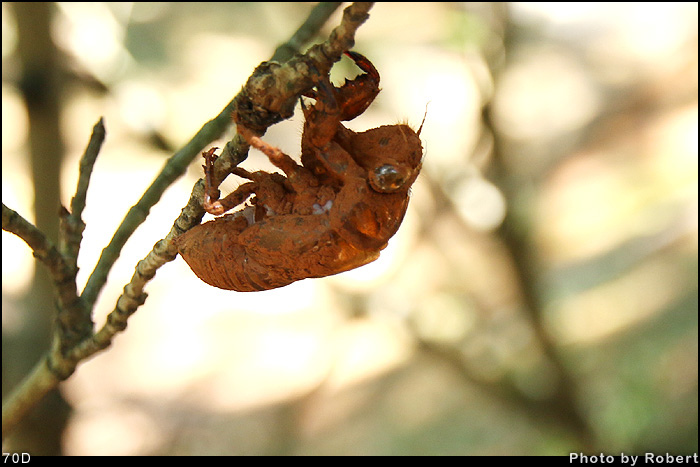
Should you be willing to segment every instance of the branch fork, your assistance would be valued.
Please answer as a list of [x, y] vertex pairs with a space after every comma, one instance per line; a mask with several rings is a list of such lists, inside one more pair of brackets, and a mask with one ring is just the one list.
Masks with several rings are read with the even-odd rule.
[[[271, 60], [257, 67], [241, 91], [181, 149], [172, 156], [138, 202], [129, 211], [101, 255], [82, 293], [78, 294], [76, 283], [77, 258], [85, 226], [81, 216], [86, 203], [89, 180], [98, 154], [105, 138], [104, 122], [101, 118], [94, 127], [90, 140], [80, 163], [80, 174], [76, 190], [69, 209], [62, 207], [60, 213], [60, 237], [58, 245], [54, 245], [46, 236], [19, 214], [3, 204], [1, 228], [18, 236], [28, 244], [37, 258], [49, 269], [55, 286], [58, 310], [52, 348], [3, 402], [2, 435], [4, 439], [12, 429], [45, 395], [73, 373], [78, 364], [109, 346], [116, 334], [126, 329], [128, 319], [146, 300], [145, 285], [155, 276], [157, 269], [178, 256], [173, 240], [200, 222], [203, 216], [204, 180], [200, 179], [193, 187], [189, 200], [167, 234], [136, 266], [134, 274], [102, 327], [95, 332], [91, 314], [97, 298], [107, 280], [108, 274], [129, 237], [143, 221], [168, 187], [180, 176], [205, 147], [222, 135], [233, 121], [261, 135], [273, 124], [291, 117], [299, 95], [313, 87], [313, 74], [327, 72], [343, 53], [354, 45], [354, 33], [369, 16], [372, 2], [356, 2], [346, 8], [341, 23], [332, 32], [328, 40], [312, 47], [304, 55], [298, 55], [300, 46], [316, 34], [340, 3], [320, 3], [311, 12], [308, 18], [289, 41], [277, 48]], [[225, 146], [221, 155], [213, 164], [212, 181], [217, 187], [234, 168], [247, 157], [248, 143], [237, 133]]]

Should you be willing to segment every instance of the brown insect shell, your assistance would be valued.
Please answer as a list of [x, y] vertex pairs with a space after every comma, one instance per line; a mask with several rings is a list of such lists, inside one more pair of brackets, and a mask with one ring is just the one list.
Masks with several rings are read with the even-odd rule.
[[[363, 183], [346, 183], [350, 187], [341, 191], [336, 198], [335, 205], [344, 216], [334, 218], [333, 227], [338, 234], [351, 244], [360, 249], [381, 249], [397, 231], [406, 213], [409, 198], [408, 193], [420, 170], [423, 151], [419, 136], [408, 126], [403, 124], [378, 127], [361, 133], [355, 133], [348, 130], [338, 132], [337, 139], [339, 143], [362, 169]], [[401, 188], [391, 193], [381, 193], [372, 189], [368, 181], [369, 173], [386, 163], [405, 171], [409, 175]]]
[[[179, 251], [195, 274], [206, 283], [227, 290], [250, 291], [273, 289], [305, 278], [323, 277], [356, 268], [375, 260], [399, 227], [407, 210], [409, 189], [419, 172], [423, 149], [417, 134], [407, 125], [384, 126], [356, 134], [340, 125], [328, 148], [320, 154], [303, 144], [302, 159], [304, 166], [293, 179], [257, 171], [253, 177], [259, 185], [249, 207], [195, 227], [175, 240]], [[393, 193], [381, 193], [371, 188], [367, 173], [386, 163], [408, 171], [409, 176], [401, 187]], [[314, 213], [314, 205], [323, 206], [329, 202], [331, 207], [324, 213]], [[323, 171], [322, 165], [329, 167], [338, 174]]]
[[378, 257], [378, 251], [360, 251], [338, 236], [330, 227], [329, 214], [313, 215], [290, 214], [267, 217], [251, 225], [244, 214], [245, 210], [226, 215], [195, 227], [178, 239], [178, 247], [183, 257], [196, 275], [206, 283], [227, 290], [249, 291], [264, 290], [283, 286], [302, 279], [312, 277], [322, 277], [352, 269], [372, 261]]
[[[352, 269], [372, 261], [378, 257], [379, 249], [360, 250], [339, 236], [331, 227], [331, 217], [340, 215], [335, 198], [340, 186], [333, 183], [325, 183], [302, 166], [290, 180], [276, 173], [256, 172], [251, 174], [258, 187], [249, 207], [194, 227], [175, 241], [182, 256], [196, 275], [210, 285], [229, 290], [247, 291], [264, 290], [283, 286], [295, 281], [312, 277], [323, 277]], [[320, 206], [329, 207], [325, 212], [317, 213]], [[362, 173], [360, 168], [355, 166], [356, 173]]]

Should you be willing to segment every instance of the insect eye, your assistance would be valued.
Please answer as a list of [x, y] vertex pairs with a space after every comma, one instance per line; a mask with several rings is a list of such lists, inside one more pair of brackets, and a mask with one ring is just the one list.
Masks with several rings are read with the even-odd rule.
[[401, 188], [404, 184], [407, 178], [404, 172], [389, 164], [385, 164], [374, 169], [369, 177], [372, 188], [379, 192], [383, 192], [388, 193], [393, 192]]

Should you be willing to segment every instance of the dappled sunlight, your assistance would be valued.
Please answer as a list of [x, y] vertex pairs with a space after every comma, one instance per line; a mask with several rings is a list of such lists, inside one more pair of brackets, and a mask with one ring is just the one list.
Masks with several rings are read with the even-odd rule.
[[[694, 446], [684, 438], [697, 431], [697, 242], [698, 214], [697, 5], [683, 4], [533, 4], [377, 3], [357, 35], [355, 49], [370, 58], [381, 74], [381, 93], [367, 111], [345, 125], [356, 132], [404, 121], [416, 130], [422, 122], [423, 163], [402, 225], [375, 262], [334, 276], [302, 280], [278, 289], [246, 293], [217, 289], [199, 281], [180, 256], [161, 267], [146, 287], [148, 298], [107, 350], [79, 366], [61, 390], [75, 409], [64, 438], [65, 453], [86, 455], [197, 454], [560, 454], [587, 446], [578, 423], [600, 450], [662, 449], [684, 451]], [[65, 144], [60, 200], [37, 200], [67, 207], [74, 193], [80, 161], [94, 123], [103, 115], [108, 133], [90, 180], [77, 280], [80, 291], [116, 229], [171, 156], [236, 95], [251, 74], [307, 17], [311, 4], [59, 3], [53, 31], [57, 45], [67, 55], [60, 122]], [[3, 203], [33, 222], [28, 119], [15, 54], [17, 31], [9, 8], [3, 3]], [[97, 301], [93, 319], [100, 328], [142, 259], [170, 230], [203, 172], [197, 156], [183, 176], [169, 187], [122, 250]], [[3, 333], [18, 334], [28, 313], [19, 305], [30, 288], [36, 261], [26, 243], [3, 231]], [[298, 104], [293, 118], [271, 126], [262, 138], [299, 161], [303, 116]], [[250, 170], [277, 170], [263, 154], [254, 149], [240, 167]], [[335, 84], [359, 72], [347, 57], [332, 68]], [[247, 180], [232, 175], [219, 187], [225, 196]], [[323, 41], [342, 16], [338, 10], [313, 42]], [[223, 147], [234, 133], [232, 128], [207, 147]], [[658, 430], [676, 436], [656, 440]]]
[[[154, 450], [165, 441], [163, 430], [152, 417], [138, 408], [128, 403], [113, 403], [109, 405], [95, 404], [89, 407], [83, 407], [80, 413], [73, 421], [65, 432], [66, 442], [84, 455], [109, 456], [139, 455]], [[120, 441], [115, 444], [115, 438]]]
[[494, 99], [494, 107], [499, 125], [502, 126], [507, 135], [517, 140], [540, 138], [546, 140], [559, 134], [577, 129], [590, 121], [599, 110], [599, 102], [601, 98], [582, 65], [563, 51], [545, 49], [541, 50], [522, 51], [524, 58], [515, 57], [515, 62], [510, 69], [504, 73], [499, 84], [500, 91]]
[[[120, 22], [116, 16], [117, 10], [111, 8], [107, 4], [98, 2], [67, 2], [58, 4], [65, 14], [60, 16], [56, 24], [54, 38], [58, 46], [67, 50], [73, 55], [97, 77], [109, 82], [120, 76], [126, 71], [125, 67], [134, 65], [130, 55], [124, 46], [125, 25]], [[127, 2], [120, 5], [128, 10], [130, 6]]]
[[[675, 265], [665, 260], [650, 261], [622, 277], [608, 282], [568, 300], [564, 303], [556, 303], [556, 317], [552, 326], [565, 344], [582, 344], [604, 339], [647, 321], [651, 317], [668, 307], [680, 293], [693, 285], [693, 279], [676, 271]], [[659, 282], [660, 276], [666, 279]]]

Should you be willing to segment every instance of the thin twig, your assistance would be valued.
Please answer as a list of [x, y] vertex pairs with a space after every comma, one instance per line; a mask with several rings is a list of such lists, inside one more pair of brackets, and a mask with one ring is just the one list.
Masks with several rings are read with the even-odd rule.
[[290, 59], [291, 57], [300, 52], [301, 47], [313, 38], [330, 17], [343, 2], [320, 2], [310, 13], [307, 19], [287, 42], [280, 45], [275, 51], [270, 60], [273, 61], [284, 62]]
[[82, 213], [85, 207], [88, 187], [94, 165], [106, 135], [103, 119], [101, 117], [93, 128], [91, 136], [85, 151], [80, 160], [79, 176], [75, 195], [72, 199], [70, 212], [64, 209], [61, 212], [61, 220], [59, 232], [59, 250], [77, 270], [77, 259], [85, 225], [82, 219]]
[[63, 259], [53, 243], [36, 227], [31, 223], [25, 219], [18, 213], [2, 203], [2, 229], [16, 235], [24, 241], [33, 251], [33, 255], [47, 266], [52, 276], [59, 275], [64, 272], [65, 266]]
[[91, 310], [82, 299], [78, 299], [75, 278], [78, 270], [77, 261], [85, 225], [82, 219], [82, 213], [86, 204], [87, 192], [94, 165], [106, 136], [105, 126], [102, 117], [94, 126], [90, 139], [83, 155], [80, 160], [79, 176], [75, 195], [72, 199], [70, 212], [63, 207], [60, 212], [59, 237], [59, 250], [73, 274], [68, 282], [63, 287], [71, 289], [70, 303], [59, 299], [58, 325], [56, 329], [58, 341], [61, 349], [67, 349], [73, 347], [78, 342], [92, 334], [94, 327], [91, 316]]
[[48, 367], [47, 357], [43, 357], [23, 380], [3, 402], [2, 409], [2, 435], [3, 441], [10, 432], [19, 421], [23, 419], [27, 412], [33, 408], [37, 402], [57, 386], [60, 380]]
[[332, 31], [328, 40], [323, 43], [315, 45], [302, 55], [297, 55], [282, 64], [275, 62], [265, 62], [256, 68], [240, 93], [236, 97], [233, 117], [236, 124], [241, 124], [259, 135], [264, 134], [268, 127], [292, 116], [298, 100], [298, 96], [310, 90], [315, 84], [314, 80], [319, 76], [327, 75], [332, 65], [340, 59], [343, 53], [354, 46], [354, 34], [369, 16], [369, 11], [374, 4], [370, 2], [355, 2], [344, 10], [341, 23]]
[[16, 212], [2, 203], [2, 229], [18, 236], [31, 248], [34, 256], [46, 265], [57, 292], [57, 297], [59, 308], [69, 308], [79, 302], [75, 285], [75, 276], [76, 272], [61, 254], [56, 247], [39, 229]]
[[98, 122], [94, 125], [91, 137], [84, 153], [80, 161], [79, 176], [75, 195], [71, 202], [71, 214], [76, 217], [80, 218], [85, 207], [88, 187], [93, 168], [96, 160], [106, 136], [106, 132], [103, 119], [101, 117]]

